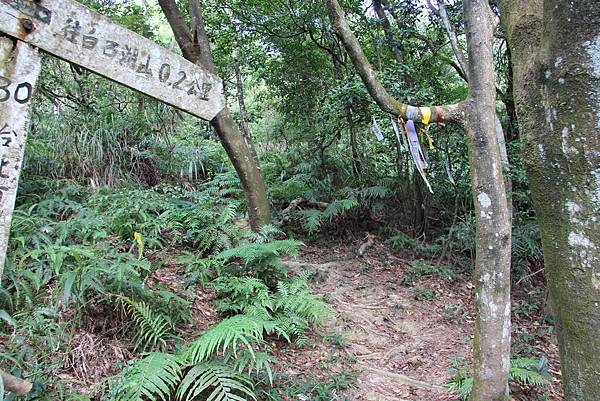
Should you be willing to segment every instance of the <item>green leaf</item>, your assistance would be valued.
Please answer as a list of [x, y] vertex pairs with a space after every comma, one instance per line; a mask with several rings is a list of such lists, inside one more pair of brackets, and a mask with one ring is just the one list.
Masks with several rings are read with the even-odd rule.
[[261, 319], [257, 317], [253, 317], [245, 315], [237, 315], [230, 318], [225, 319], [205, 332], [200, 338], [196, 340], [184, 354], [185, 359], [193, 364], [197, 364], [207, 361], [219, 352], [224, 353], [229, 350], [235, 354], [238, 346], [242, 345], [254, 356], [252, 344], [258, 342], [262, 341], [264, 333], [270, 333], [277, 332], [281, 335], [284, 335], [274, 322]]
[[63, 293], [62, 298], [62, 304], [63, 310], [66, 310], [68, 303], [70, 297], [72, 293], [72, 288], [74, 283], [77, 276], [77, 272], [75, 271], [69, 271], [66, 275]]
[[253, 384], [247, 377], [221, 363], [215, 362], [207, 362], [195, 366], [185, 375], [177, 392], [177, 399], [180, 401], [189, 401], [196, 400], [198, 396], [204, 395], [207, 401], [217, 400], [222, 401], [246, 401], [250, 399], [256, 400], [256, 396], [251, 388]]
[[168, 401], [172, 393], [180, 380], [180, 366], [178, 358], [172, 354], [160, 353], [150, 353], [136, 364], [125, 376], [125, 382], [122, 389], [117, 394], [116, 401], [145, 401], [148, 399], [155, 401], [159, 399], [163, 401]]
[[15, 320], [4, 310], [2, 308], [0, 311], [0, 319], [4, 320], [6, 323], [16, 328], [16, 324]]

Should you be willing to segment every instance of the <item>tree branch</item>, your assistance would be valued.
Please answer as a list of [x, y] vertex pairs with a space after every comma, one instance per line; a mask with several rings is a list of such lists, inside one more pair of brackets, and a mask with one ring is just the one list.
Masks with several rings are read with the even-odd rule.
[[358, 73], [371, 96], [383, 111], [391, 114], [405, 118], [410, 118], [418, 122], [423, 122], [423, 112], [426, 111], [431, 115], [430, 122], [453, 122], [462, 125], [464, 121], [464, 102], [453, 104], [419, 108], [414, 106], [402, 103], [390, 95], [377, 78], [375, 73], [370, 63], [363, 52], [361, 47], [357, 39], [350, 29], [346, 20], [344, 13], [337, 0], [325, 0], [326, 9], [332, 23], [334, 30], [342, 42], [352, 61]]
[[189, 29], [183, 16], [178, 8], [175, 0], [158, 0], [160, 6], [173, 31], [177, 43], [181, 49], [184, 57], [193, 62], [199, 61], [200, 57], [198, 46], [195, 46], [194, 39]]
[[[458, 39], [448, 15], [444, 2], [444, 0], [437, 0], [438, 6], [438, 14], [442, 21], [444, 27], [448, 35], [452, 49], [458, 61], [459, 65], [463, 73], [460, 75], [465, 77], [468, 82], [469, 72], [468, 63], [465, 55], [460, 47], [458, 43]], [[432, 7], [431, 3], [428, 4]]]
[[385, 35], [388, 45], [392, 51], [395, 58], [399, 63], [403, 64], [403, 58], [402, 53], [397, 43], [395, 42], [393, 33], [391, 27], [391, 25], [386, 15], [382, 5], [381, 0], [373, 0], [373, 6], [375, 11], [379, 19]]

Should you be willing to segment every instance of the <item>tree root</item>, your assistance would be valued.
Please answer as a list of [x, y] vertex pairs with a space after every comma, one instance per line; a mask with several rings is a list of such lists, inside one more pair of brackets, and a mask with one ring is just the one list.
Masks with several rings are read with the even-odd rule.
[[397, 383], [423, 389], [432, 390], [445, 390], [443, 387], [435, 385], [429, 383], [414, 379], [402, 374], [392, 372], [375, 367], [369, 364], [361, 364], [365, 369], [381, 376], [386, 376], [395, 380]]
[[32, 388], [32, 383], [26, 381], [18, 378], [0, 369], [0, 376], [4, 384], [5, 389], [9, 392], [13, 392], [19, 396], [23, 396], [29, 393]]

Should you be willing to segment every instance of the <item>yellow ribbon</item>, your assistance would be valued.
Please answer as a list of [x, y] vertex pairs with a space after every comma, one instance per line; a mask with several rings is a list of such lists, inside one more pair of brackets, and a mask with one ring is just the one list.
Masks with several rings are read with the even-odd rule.
[[434, 148], [433, 142], [428, 132], [428, 126], [427, 129], [420, 129], [419, 132], [420, 133], [421, 141], [424, 141], [424, 138], [426, 138], [428, 142], [428, 146], [430, 150], [433, 150]]
[[422, 116], [422, 122], [424, 125], [428, 125], [431, 118], [431, 109], [428, 107], [421, 107], [420, 109]]

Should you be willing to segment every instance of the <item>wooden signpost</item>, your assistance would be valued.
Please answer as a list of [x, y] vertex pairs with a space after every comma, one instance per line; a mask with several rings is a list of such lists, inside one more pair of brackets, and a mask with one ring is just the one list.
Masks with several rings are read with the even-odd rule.
[[14, 42], [10, 39], [3, 36], [0, 40], [0, 165], [0, 280], [2, 275], [8, 243], [10, 228], [24, 153], [26, 138], [29, 127], [29, 112], [34, 89], [41, 69], [41, 59], [37, 49], [23, 42]]
[[24, 151], [30, 105], [41, 63], [37, 48], [70, 62], [208, 121], [212, 120], [226, 106], [221, 79], [168, 50], [112, 21], [98, 13], [72, 0], [0, 0], [0, 31], [14, 39], [0, 37], [0, 129], [0, 216], [0, 279], [3, 269], [11, 221]]

